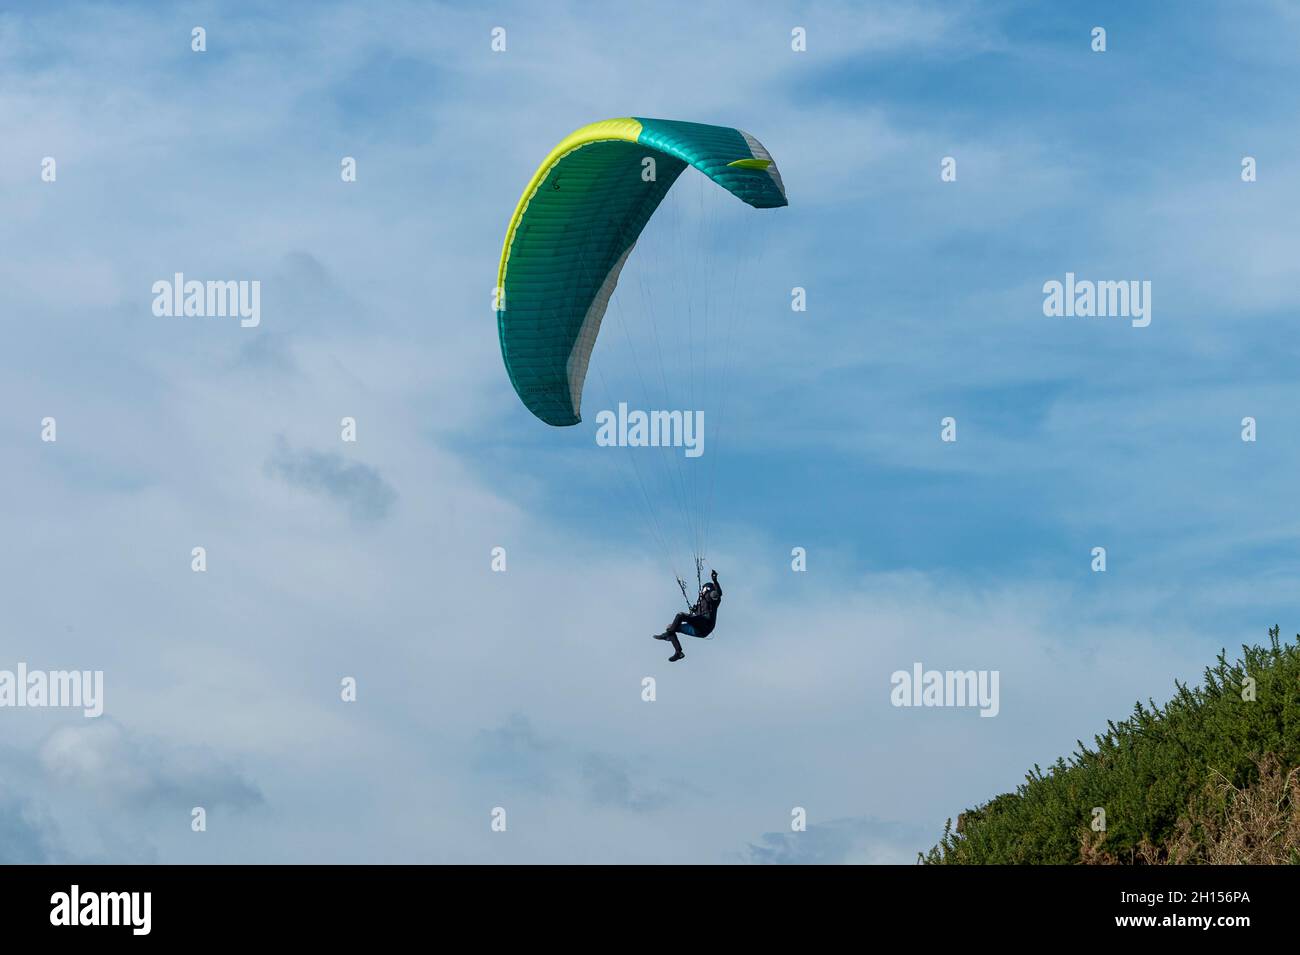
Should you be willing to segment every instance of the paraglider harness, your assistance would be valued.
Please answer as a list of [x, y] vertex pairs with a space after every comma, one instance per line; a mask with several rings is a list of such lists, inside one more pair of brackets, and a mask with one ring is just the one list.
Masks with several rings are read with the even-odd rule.
[[[686, 604], [688, 614], [697, 615], [701, 613], [703, 600], [701, 595], [692, 603], [685, 580], [678, 575], [676, 579]], [[697, 594], [702, 595], [705, 586], [703, 582], [703, 572], [704, 558], [697, 555], [694, 559], [697, 579]], [[711, 631], [708, 636], [702, 639], [709, 640], [714, 639]]]

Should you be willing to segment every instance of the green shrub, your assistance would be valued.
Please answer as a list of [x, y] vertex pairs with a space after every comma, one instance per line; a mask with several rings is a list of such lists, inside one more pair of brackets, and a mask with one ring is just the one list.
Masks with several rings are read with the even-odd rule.
[[[1091, 749], [1079, 741], [1076, 753], [1043, 771], [1037, 764], [1018, 788], [960, 816], [956, 832], [949, 822], [939, 843], [918, 860], [929, 864], [1071, 864], [1085, 861], [1150, 862], [1171, 861], [1170, 845], [1181, 847], [1173, 861], [1199, 861], [1196, 846], [1211, 838], [1204, 820], [1228, 818], [1235, 811], [1229, 802], [1259, 783], [1262, 759], [1278, 767], [1284, 776], [1300, 764], [1300, 642], [1282, 645], [1278, 626], [1269, 630], [1269, 646], [1242, 646], [1242, 659], [1229, 664], [1223, 651], [1205, 673], [1204, 684], [1193, 690], [1175, 682], [1177, 694], [1164, 706], [1136, 704], [1131, 715], [1095, 738]], [[1090, 829], [1094, 806], [1105, 810], [1106, 832], [1097, 834]], [[1255, 680], [1254, 700], [1243, 699], [1246, 677]], [[1286, 812], [1300, 813], [1300, 807], [1287, 803]]]

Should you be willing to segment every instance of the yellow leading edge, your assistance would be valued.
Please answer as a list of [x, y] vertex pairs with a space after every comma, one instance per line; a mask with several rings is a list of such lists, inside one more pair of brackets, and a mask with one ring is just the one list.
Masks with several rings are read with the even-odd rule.
[[567, 155], [575, 150], [596, 142], [611, 140], [637, 142], [643, 128], [641, 122], [629, 117], [604, 120], [586, 125], [569, 134], [554, 147], [541, 164], [525, 188], [507, 228], [499, 265], [497, 286], [499, 290], [504, 290], [507, 265], [516, 230], [526, 211], [530, 201], [552, 168]]

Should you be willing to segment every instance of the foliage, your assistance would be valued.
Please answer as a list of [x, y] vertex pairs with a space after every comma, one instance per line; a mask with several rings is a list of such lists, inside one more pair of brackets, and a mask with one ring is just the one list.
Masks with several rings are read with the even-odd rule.
[[[1044, 770], [1035, 765], [1020, 787], [960, 816], [956, 832], [948, 824], [939, 843], [918, 860], [930, 864], [1071, 864], [1083, 862], [1145, 863], [1250, 861], [1295, 862], [1300, 853], [1300, 642], [1281, 644], [1278, 626], [1269, 630], [1269, 646], [1242, 646], [1242, 658], [1230, 664], [1222, 651], [1196, 690], [1176, 682], [1176, 695], [1164, 706], [1136, 704], [1129, 718], [1109, 726], [1091, 748], [1079, 741], [1076, 753]], [[1095, 807], [1105, 810], [1105, 832], [1091, 830]], [[1248, 678], [1254, 681], [1254, 694], [1247, 692]]]

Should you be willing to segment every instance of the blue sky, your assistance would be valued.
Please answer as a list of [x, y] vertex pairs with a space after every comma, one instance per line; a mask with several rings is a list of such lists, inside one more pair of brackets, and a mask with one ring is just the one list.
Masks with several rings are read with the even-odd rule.
[[[0, 13], [0, 231], [7, 345], [0, 355], [0, 442], [6, 467], [0, 667], [104, 669], [107, 714], [95, 722], [61, 710], [0, 710], [0, 860], [111, 861], [907, 862], [936, 839], [946, 818], [1006, 790], [1150, 696], [1161, 701], [1226, 647], [1296, 628], [1293, 478], [1299, 458], [1294, 317], [1298, 15], [1287, 4], [748, 4], [743, 22], [706, 6], [373, 4], [179, 5], [46, 3]], [[585, 122], [625, 114], [713, 122], [752, 131], [779, 162], [791, 203], [736, 241], [715, 231], [708, 262], [744, 275], [741, 333], [710, 353], [736, 361], [726, 384], [739, 410], [720, 452], [710, 552], [728, 590], [717, 638], [671, 668], [649, 638], [679, 601], [637, 508], [589, 425], [554, 433], [524, 411], [503, 372], [490, 299], [503, 232], [521, 188], [553, 143]], [[153, 316], [151, 283], [174, 274], [262, 281], [261, 326]], [[919, 661], [932, 668], [1000, 670], [1000, 715], [890, 707], [889, 674]], [[1152, 281], [1153, 322], [1044, 317], [1041, 285], [1065, 276]], [[668, 230], [639, 249], [614, 305], [635, 329], [647, 306], [630, 279], [655, 281], [652, 245], [697, 261]], [[632, 391], [631, 366], [607, 328], [595, 356], [610, 392]], [[358, 443], [339, 442], [341, 416], [358, 418]], [[958, 443], [938, 441], [940, 418], [958, 418]], [[209, 808], [209, 831], [189, 831], [192, 806]], [[809, 810], [809, 832], [789, 832], [793, 806]], [[58, 418], [57, 444], [39, 441], [41, 418]], [[1108, 548], [1108, 572], [1089, 572], [1092, 547]], [[341, 157], [357, 157], [358, 182], [340, 182]], [[208, 573], [190, 572], [193, 546], [208, 548]], [[808, 289], [808, 312], [790, 312], [791, 287]], [[957, 158], [957, 182], [939, 182], [941, 157]], [[359, 701], [340, 703], [338, 683], [356, 677]], [[507, 833], [488, 831], [493, 806], [509, 812]], [[493, 546], [507, 548], [509, 571], [490, 573]], [[1258, 182], [1241, 182], [1242, 156], [1258, 159]], [[789, 571], [794, 546], [808, 549], [808, 572]], [[192, 27], [207, 29], [207, 53], [190, 52]], [[1259, 420], [1258, 442], [1239, 440], [1246, 415]], [[507, 28], [507, 52], [490, 51], [492, 27]], [[808, 52], [790, 51], [793, 27], [807, 28]], [[1092, 27], [1107, 28], [1107, 52], [1090, 51]], [[57, 182], [40, 181], [45, 156], [58, 160]], [[657, 679], [658, 701], [641, 701], [644, 677]]]

